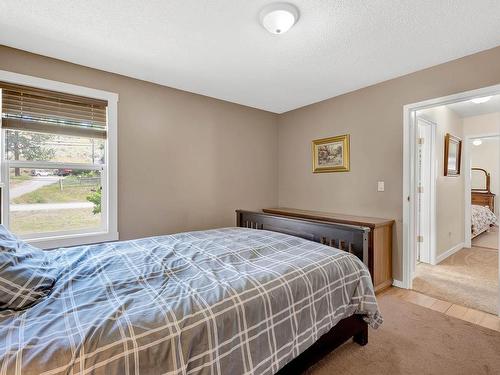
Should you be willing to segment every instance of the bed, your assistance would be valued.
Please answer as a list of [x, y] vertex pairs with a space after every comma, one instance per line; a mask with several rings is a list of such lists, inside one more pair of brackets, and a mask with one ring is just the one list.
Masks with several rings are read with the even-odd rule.
[[494, 213], [495, 209], [495, 194], [491, 192], [490, 185], [491, 176], [489, 172], [482, 168], [471, 168], [471, 237], [473, 238], [488, 230], [491, 226], [499, 224], [497, 218]]
[[[311, 358], [317, 358], [352, 337], [363, 346], [367, 341], [367, 325], [377, 328], [382, 322], [369, 273], [362, 259], [365, 247], [366, 228], [321, 224], [303, 220], [289, 220], [259, 213], [238, 211], [238, 227], [193, 232], [48, 251], [48, 263], [57, 268], [57, 277], [49, 292], [30, 307], [18, 311], [8, 310], [0, 311], [0, 374], [40, 374], [51, 375], [77, 373], [108, 374], [270, 374], [296, 373], [309, 365]], [[334, 235], [347, 244], [345, 251], [329, 247]]]
[[472, 238], [476, 237], [489, 229], [490, 227], [499, 224], [496, 215], [492, 212], [488, 206], [473, 205], [471, 207], [471, 230]]

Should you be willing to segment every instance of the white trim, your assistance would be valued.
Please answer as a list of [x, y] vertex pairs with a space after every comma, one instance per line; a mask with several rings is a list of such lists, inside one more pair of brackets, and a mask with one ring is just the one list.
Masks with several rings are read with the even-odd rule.
[[499, 137], [500, 135], [499, 133], [489, 133], [485, 134], [474, 134], [468, 135], [464, 137], [464, 172], [466, 172], [464, 175], [464, 197], [465, 201], [464, 210], [464, 247], [471, 248], [472, 245], [471, 222], [471, 164], [470, 153], [472, 140], [479, 138], [485, 139], [483, 138]]
[[463, 170], [464, 174], [464, 222], [464, 247], [469, 248], [472, 246], [471, 242], [472, 238], [471, 231], [471, 177], [470, 144], [470, 137], [465, 135], [464, 140], [463, 148], [464, 162], [463, 164], [464, 166]]
[[108, 193], [110, 195], [103, 200], [108, 204], [103, 208], [107, 211], [108, 225], [108, 233], [112, 234], [115, 233], [118, 240], [118, 189], [117, 185], [118, 181], [118, 127], [117, 123], [118, 121], [118, 94], [113, 94], [117, 100], [109, 101], [108, 99], [108, 145], [107, 149], [106, 162], [108, 165], [107, 171]]
[[414, 247], [415, 241], [415, 206], [414, 202], [415, 186], [415, 173], [414, 169], [415, 159], [415, 143], [416, 139], [415, 112], [419, 110], [436, 106], [450, 104], [455, 102], [469, 100], [476, 97], [485, 96], [496, 95], [500, 94], [500, 84], [488, 87], [468, 91], [443, 97], [436, 98], [411, 104], [404, 105], [403, 110], [403, 217], [403, 288], [411, 288], [412, 284], [412, 276], [415, 265]]
[[431, 198], [430, 196], [431, 212], [430, 214], [431, 218], [431, 264], [436, 265], [437, 239], [437, 185], [438, 167], [436, 153], [437, 124], [434, 123], [432, 133], [431, 163]]
[[2, 70], [0, 70], [0, 81], [28, 86], [65, 93], [88, 97], [90, 98], [106, 100], [108, 101], [108, 109], [110, 102], [118, 102], [119, 98], [117, 93], [110, 92], [92, 88], [56, 81], [46, 79]]
[[2, 175], [7, 175], [3, 173], [8, 173], [8, 168], [5, 167], [4, 158], [4, 154], [3, 150], [5, 142], [4, 141], [4, 133], [2, 130], [2, 118], [1, 114], [2, 110], [2, 97], [3, 99], [2, 89], [0, 88], [0, 179], [2, 186], [0, 201], [0, 222], [8, 228], [9, 226], [8, 220], [6, 220], [7, 215], [4, 215], [4, 202], [7, 202], [9, 198], [7, 189], [5, 189], [5, 185], [1, 178]]
[[103, 232], [95, 232], [91, 233], [84, 233], [68, 235], [61, 235], [57, 236], [34, 239], [29, 239], [25, 241], [36, 246], [43, 249], [53, 249], [57, 248], [73, 246], [90, 244], [104, 242], [115, 241], [119, 239], [119, 235], [118, 232], [111, 233]]
[[414, 153], [415, 133], [415, 126], [409, 126], [414, 123], [413, 118], [415, 116], [415, 112], [411, 110], [411, 106], [404, 106], [403, 111], [403, 201], [403, 263], [402, 267], [403, 271], [403, 278], [401, 288], [411, 288], [411, 276], [413, 273], [411, 267], [412, 262], [410, 260], [414, 253], [415, 236], [414, 219], [414, 206], [412, 198], [414, 194], [410, 192], [410, 187], [414, 187]]
[[464, 243], [460, 243], [456, 245], [447, 250], [443, 253], [436, 257], [436, 264], [438, 264], [450, 256], [464, 248]]
[[401, 288], [405, 288], [404, 285], [404, 283], [402, 281], [394, 279], [392, 285], [395, 287]]
[[43, 169], [58, 169], [69, 168], [79, 170], [104, 170], [104, 166], [99, 164], [94, 164], [72, 163], [50, 162], [40, 161], [32, 160], [34, 161], [14, 160], [7, 160], [3, 162], [10, 164], [9, 167], [13, 168], [13, 167]]
[[[57, 81], [0, 70], [0, 81], [82, 96], [104, 100], [108, 102], [107, 111], [108, 119], [106, 157], [107, 168], [97, 165], [92, 168], [103, 170], [106, 181], [108, 195], [103, 195], [102, 211], [108, 215], [101, 215], [108, 218], [103, 225], [106, 230], [95, 233], [68, 234], [68, 232], [47, 238], [32, 239], [28, 241], [44, 248], [51, 248], [115, 240], [119, 237], [118, 233], [117, 212], [118, 207], [117, 170], [118, 166], [117, 161], [118, 154], [117, 149], [118, 116], [117, 107], [119, 96], [115, 93]], [[13, 162], [6, 163], [3, 159], [5, 155], [0, 148], [2, 175], [6, 176], [8, 164]], [[2, 189], [4, 202], [9, 200], [8, 189]], [[54, 167], [57, 163], [48, 163], [39, 163], [49, 168]], [[81, 167], [89, 168], [84, 164], [75, 166], [75, 168]], [[15, 164], [22, 164], [22, 161], [16, 161]], [[2, 213], [3, 219], [9, 216]], [[2, 131], [2, 148], [4, 143]], [[2, 221], [4, 223], [8, 226], [8, 222]]]

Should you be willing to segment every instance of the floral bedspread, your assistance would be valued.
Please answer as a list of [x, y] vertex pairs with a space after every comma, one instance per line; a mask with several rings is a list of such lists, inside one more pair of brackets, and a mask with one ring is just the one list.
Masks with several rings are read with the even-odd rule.
[[490, 225], [494, 225], [498, 223], [498, 220], [494, 213], [486, 206], [472, 205], [471, 208], [471, 225], [472, 235], [474, 236], [484, 231], [490, 227]]

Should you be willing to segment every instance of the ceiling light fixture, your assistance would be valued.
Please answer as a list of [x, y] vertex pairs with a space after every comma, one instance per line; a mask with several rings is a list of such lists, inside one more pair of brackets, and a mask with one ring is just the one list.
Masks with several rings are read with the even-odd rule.
[[491, 99], [491, 96], [488, 96], [484, 97], [476, 98], [469, 100], [474, 103], [479, 104], [487, 102]]
[[482, 144], [482, 140], [480, 139], [474, 139], [473, 141], [473, 145], [476, 146], [480, 146]]
[[260, 13], [260, 21], [263, 27], [271, 33], [278, 35], [286, 32], [299, 20], [299, 10], [293, 5], [289, 3], [272, 3], [262, 9]]

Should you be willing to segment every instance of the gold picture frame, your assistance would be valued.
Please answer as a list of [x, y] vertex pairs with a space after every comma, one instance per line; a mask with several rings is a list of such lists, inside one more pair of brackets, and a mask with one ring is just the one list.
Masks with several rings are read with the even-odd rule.
[[338, 136], [320, 139], [312, 141], [312, 155], [313, 173], [345, 172], [350, 171], [350, 138], [348, 134]]

